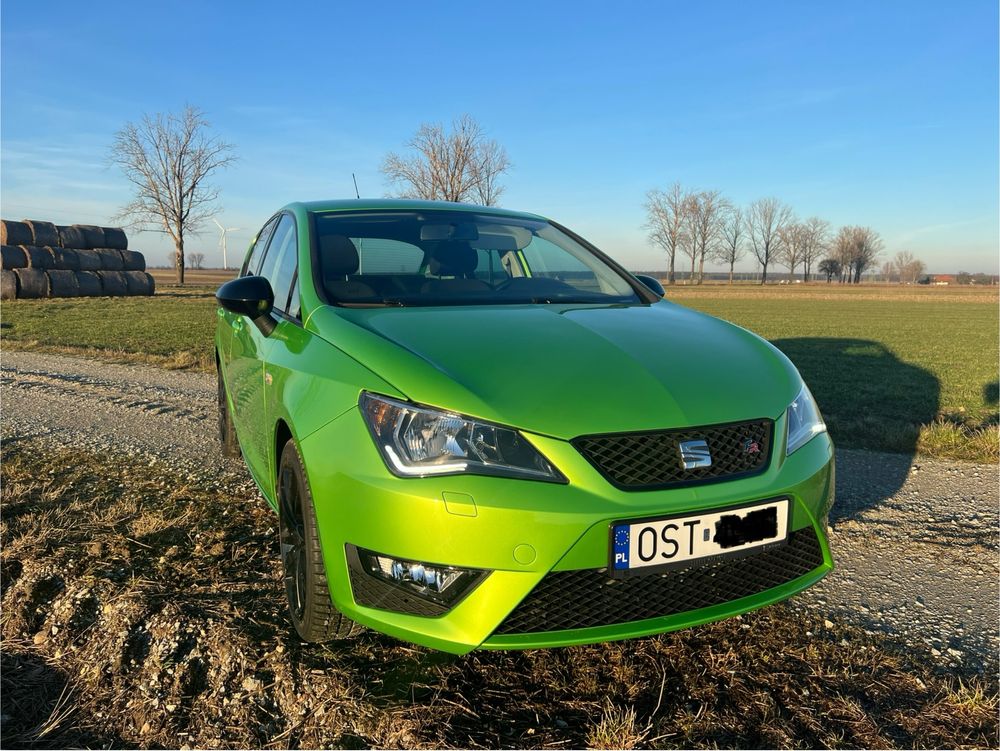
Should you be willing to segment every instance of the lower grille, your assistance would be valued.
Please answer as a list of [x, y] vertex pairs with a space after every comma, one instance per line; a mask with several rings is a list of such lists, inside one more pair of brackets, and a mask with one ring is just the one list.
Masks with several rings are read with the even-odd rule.
[[676, 570], [660, 575], [654, 574], [624, 579], [610, 579], [605, 569], [594, 569], [554, 572], [549, 573], [503, 622], [495, 632], [501, 634], [535, 633], [612, 625], [672, 615], [719, 604], [760, 593], [811, 572], [823, 563], [822, 549], [813, 528], [806, 528], [791, 533], [788, 542], [782, 546], [744, 557]]
[[353, 595], [356, 603], [362, 606], [427, 617], [437, 617], [447, 612], [449, 607], [433, 601], [423, 599], [406, 592], [402, 588], [351, 568], [349, 573]]

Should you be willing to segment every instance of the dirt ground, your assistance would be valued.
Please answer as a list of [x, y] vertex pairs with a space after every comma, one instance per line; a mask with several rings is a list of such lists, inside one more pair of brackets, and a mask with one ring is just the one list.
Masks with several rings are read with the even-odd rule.
[[804, 597], [741, 618], [663, 636], [595, 646], [523, 652], [480, 652], [459, 658], [411, 646], [368, 631], [343, 644], [319, 646], [300, 644], [288, 624], [279, 573], [275, 520], [238, 462], [223, 462], [214, 444], [213, 382], [209, 376], [24, 353], [5, 353], [2, 393], [6, 407], [16, 393], [18, 410], [5, 410], [0, 529], [0, 632], [2, 639], [0, 733], [4, 747], [599, 747], [997, 747], [996, 468], [857, 452], [838, 452], [838, 502], [832, 522], [839, 569]]

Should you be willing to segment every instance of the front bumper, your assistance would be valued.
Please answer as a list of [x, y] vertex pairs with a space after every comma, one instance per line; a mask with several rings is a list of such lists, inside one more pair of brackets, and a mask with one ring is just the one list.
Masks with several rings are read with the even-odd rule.
[[[299, 443], [315, 503], [331, 595], [338, 609], [358, 622], [398, 638], [461, 655], [475, 648], [524, 648], [557, 646], [636, 637], [700, 624], [751, 610], [786, 598], [820, 580], [833, 566], [824, 522], [834, 497], [833, 446], [823, 433], [790, 457], [785, 457], [778, 440], [768, 470], [757, 476], [713, 484], [659, 491], [626, 492], [615, 489], [567, 442], [542, 436], [527, 436], [570, 481], [567, 485], [473, 475], [404, 479], [389, 474], [372, 442], [360, 413], [355, 408]], [[603, 569], [608, 563], [608, 525], [613, 521], [712, 509], [782, 496], [792, 499], [791, 532], [806, 532], [818, 547], [814, 567], [749, 594], [702, 607], [627, 622], [515, 634], [505, 621], [550, 573]], [[493, 572], [446, 614], [434, 616], [408, 614], [359, 605], [355, 600], [347, 558], [349, 544], [402, 558], [469, 568], [489, 569]], [[775, 424], [775, 436], [784, 435], [784, 417]]]

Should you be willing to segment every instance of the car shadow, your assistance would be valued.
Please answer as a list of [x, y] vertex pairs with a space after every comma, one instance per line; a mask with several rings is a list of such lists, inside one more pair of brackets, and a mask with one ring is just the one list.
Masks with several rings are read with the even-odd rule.
[[791, 338], [772, 341], [794, 363], [817, 400], [837, 449], [838, 469], [837, 500], [831, 515], [834, 520], [852, 516], [889, 498], [901, 488], [907, 478], [917, 447], [921, 426], [933, 421], [939, 413], [940, 383], [934, 375], [921, 367], [903, 361], [883, 345], [875, 341], [851, 338]]

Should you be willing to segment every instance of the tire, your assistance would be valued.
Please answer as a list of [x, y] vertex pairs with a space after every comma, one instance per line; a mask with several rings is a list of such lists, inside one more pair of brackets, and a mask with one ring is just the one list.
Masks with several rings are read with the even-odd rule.
[[349, 637], [360, 630], [359, 626], [335, 609], [330, 596], [320, 543], [313, 501], [299, 453], [293, 441], [289, 440], [283, 448], [279, 462], [277, 490], [279, 513], [279, 532], [281, 547], [283, 572], [290, 617], [297, 633], [305, 642], [322, 642]]
[[223, 455], [229, 458], [239, 458], [241, 454], [232, 418], [229, 410], [225, 387], [221, 373], [221, 369], [217, 366], [218, 421], [218, 435]]

